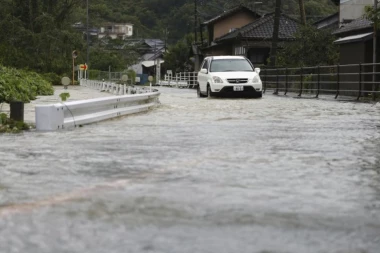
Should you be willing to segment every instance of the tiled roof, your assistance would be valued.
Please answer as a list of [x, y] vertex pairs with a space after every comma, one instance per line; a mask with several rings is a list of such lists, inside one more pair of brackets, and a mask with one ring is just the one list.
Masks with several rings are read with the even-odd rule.
[[[274, 19], [274, 12], [257, 20], [243, 27], [225, 35], [216, 39], [215, 41], [218, 42], [231, 39], [238, 37], [249, 39], [261, 39], [259, 40], [267, 39], [271, 39], [273, 35]], [[282, 13], [280, 18], [279, 39], [282, 40], [289, 40], [294, 39], [294, 35], [297, 31], [300, 25], [297, 21], [283, 14]]]
[[337, 12], [335, 13], [330, 15], [313, 23], [314, 26], [318, 29], [326, 29], [335, 28], [339, 27], [339, 12]]
[[368, 20], [364, 18], [361, 18], [354, 20], [351, 22], [343, 25], [338, 29], [333, 32], [333, 34], [337, 35], [362, 29], [371, 28], [373, 24], [373, 22]]
[[164, 47], [165, 45], [164, 41], [163, 41], [160, 39], [145, 39], [144, 42], [152, 48], [155, 48]]
[[258, 17], [260, 17], [260, 15], [250, 9], [249, 8], [242, 5], [239, 5], [231, 9], [226, 11], [219, 15], [207, 21], [203, 22], [203, 25], [207, 25], [215, 23], [217, 21], [234, 14], [240, 11], [245, 11], [249, 12]]

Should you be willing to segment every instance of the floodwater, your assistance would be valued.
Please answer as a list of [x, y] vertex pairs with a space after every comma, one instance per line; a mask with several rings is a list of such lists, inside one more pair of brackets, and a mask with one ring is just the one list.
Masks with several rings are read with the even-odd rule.
[[104, 253], [145, 252], [170, 253], [249, 253], [306, 253], [310, 252], [343, 253], [380, 253], [380, 107], [371, 104], [277, 97], [267, 94], [261, 99], [197, 99], [195, 90], [160, 88], [160, 106], [144, 114], [135, 115], [59, 132], [29, 132], [18, 135], [0, 135], [0, 252], [13, 253]]

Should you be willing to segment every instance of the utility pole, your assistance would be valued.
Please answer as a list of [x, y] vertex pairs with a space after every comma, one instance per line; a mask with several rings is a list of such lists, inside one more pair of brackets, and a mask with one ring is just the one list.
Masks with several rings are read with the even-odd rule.
[[[273, 67], [277, 66], [276, 65], [277, 50], [278, 44], [279, 30], [281, 14], [281, 0], [276, 0], [275, 14], [274, 21], [274, 26], [272, 40], [272, 45], [270, 55], [270, 65]], [[278, 89], [276, 89], [276, 91], [272, 94], [278, 94]]]
[[304, 0], [299, 0], [299, 7], [300, 11], [301, 21], [303, 25], [306, 25], [306, 16], [304, 4]]
[[270, 63], [272, 67], [276, 66], [276, 59], [278, 42], [279, 28], [280, 24], [281, 10], [281, 0], [276, 0], [275, 14], [274, 21], [274, 26], [272, 40], [272, 44], [270, 56]]
[[373, 32], [373, 78], [372, 91], [373, 95], [372, 96], [374, 102], [376, 99], [376, 93], [375, 93], [377, 90], [376, 78], [377, 66], [376, 67], [377, 59], [377, 21], [378, 23], [377, 14], [377, 1], [379, 0], [374, 0], [374, 13]]
[[[89, 66], [89, 11], [88, 0], [86, 0], [86, 7], [87, 17], [86, 28], [86, 32], [87, 48], [86, 61], [86, 65]], [[87, 76], [84, 78], [87, 79]]]
[[196, 43], [198, 39], [197, 38], [197, 0], [194, 0], [194, 33], [195, 43]]

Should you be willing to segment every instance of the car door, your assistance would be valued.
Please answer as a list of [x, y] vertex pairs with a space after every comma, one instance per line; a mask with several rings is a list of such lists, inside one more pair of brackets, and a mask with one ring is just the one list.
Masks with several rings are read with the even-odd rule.
[[204, 73], [202, 73], [201, 69], [207, 69], [208, 71], [208, 65], [209, 59], [206, 58], [201, 65], [200, 71], [198, 73], [198, 81], [200, 88], [200, 90], [204, 93], [206, 92], [207, 82], [207, 77], [208, 75]]

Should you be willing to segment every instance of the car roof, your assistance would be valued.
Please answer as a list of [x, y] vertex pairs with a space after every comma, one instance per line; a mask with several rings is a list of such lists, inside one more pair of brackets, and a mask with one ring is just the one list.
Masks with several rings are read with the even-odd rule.
[[216, 60], [221, 59], [245, 59], [245, 57], [243, 56], [235, 56], [226, 55], [222, 56], [211, 56], [206, 58]]

